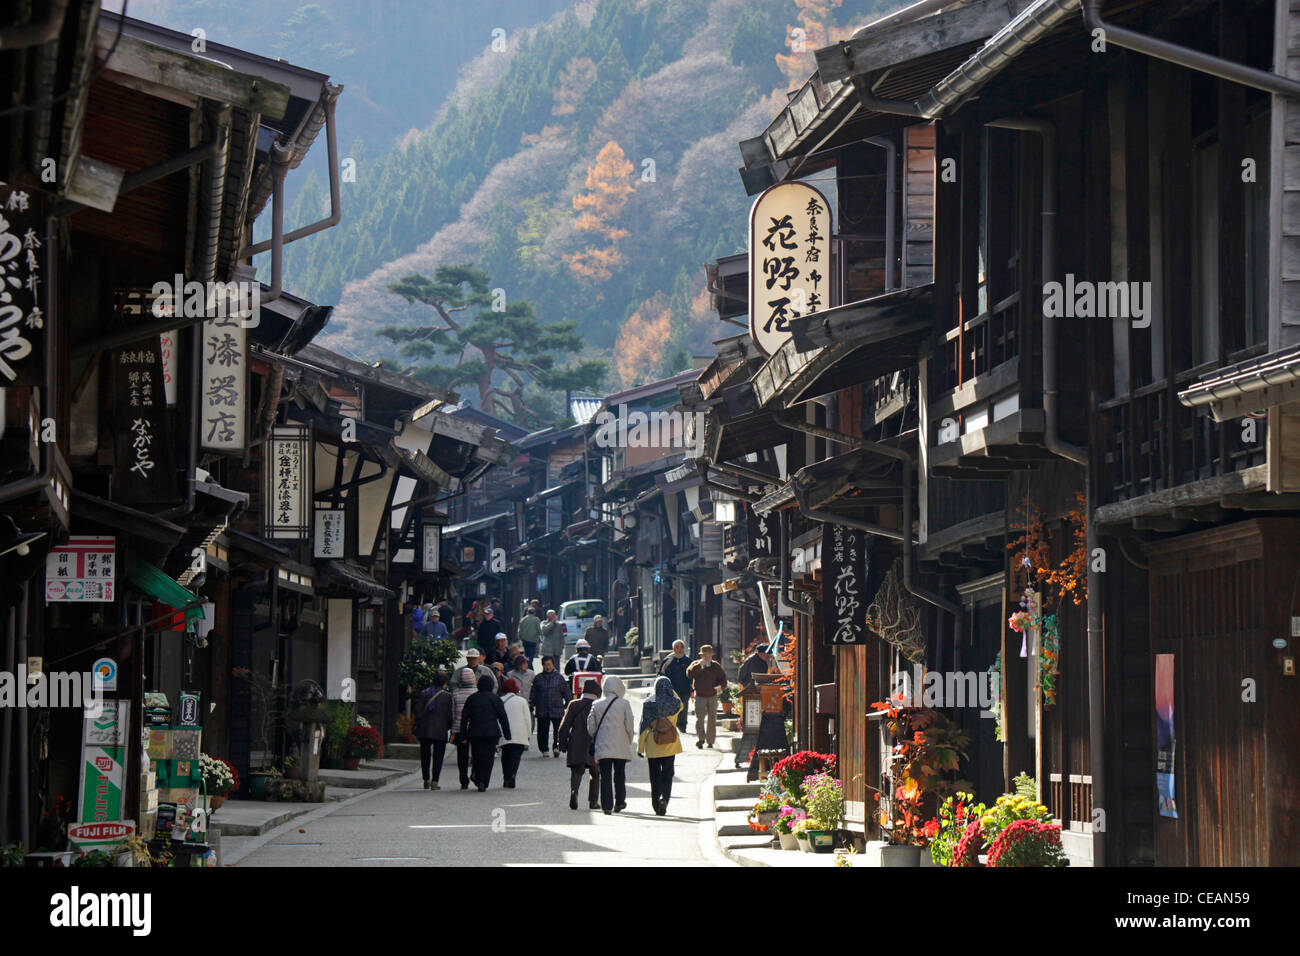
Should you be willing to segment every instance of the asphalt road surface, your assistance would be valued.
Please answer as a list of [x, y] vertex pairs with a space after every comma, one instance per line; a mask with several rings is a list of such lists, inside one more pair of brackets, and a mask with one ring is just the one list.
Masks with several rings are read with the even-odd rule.
[[[651, 807], [646, 760], [639, 758], [627, 764], [628, 808], [611, 816], [587, 808], [584, 782], [577, 811], [568, 809], [569, 772], [563, 758], [542, 757], [534, 743], [521, 762], [515, 789], [503, 789], [499, 758], [488, 791], [460, 790], [454, 748], [449, 747], [438, 791], [424, 791], [418, 771], [378, 791], [371, 791], [293, 821], [255, 840], [235, 865], [242, 867], [481, 865], [491, 866], [558, 865], [638, 866], [720, 865], [727, 862], [717, 850], [710, 819], [702, 826], [699, 785], [710, 776], [724, 754], [696, 748], [691, 733], [683, 736], [684, 752], [677, 757], [672, 799], [665, 817], [656, 817]], [[640, 700], [631, 698], [639, 719]]]

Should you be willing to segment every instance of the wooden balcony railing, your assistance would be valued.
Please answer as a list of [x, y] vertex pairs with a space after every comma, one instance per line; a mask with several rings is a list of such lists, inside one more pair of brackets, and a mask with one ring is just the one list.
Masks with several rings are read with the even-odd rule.
[[1060, 822], [1063, 829], [1081, 832], [1091, 832], [1092, 822], [1092, 780], [1090, 775], [1050, 773], [1045, 801], [1054, 819]]
[[935, 397], [979, 375], [986, 373], [1019, 355], [1023, 335], [1020, 293], [1013, 293], [1000, 301], [990, 310], [980, 314], [949, 330], [935, 351], [933, 385]]

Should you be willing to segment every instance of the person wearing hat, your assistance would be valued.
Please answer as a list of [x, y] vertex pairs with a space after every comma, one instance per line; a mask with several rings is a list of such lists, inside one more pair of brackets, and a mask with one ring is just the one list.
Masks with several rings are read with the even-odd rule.
[[501, 699], [508, 718], [509, 732], [507, 739], [501, 743], [501, 761], [505, 787], [512, 789], [516, 787], [516, 778], [521, 759], [531, 739], [531, 713], [527, 698], [520, 695], [520, 687], [516, 679], [507, 676], [502, 683], [503, 692]]
[[541, 642], [540, 652], [544, 656], [549, 656], [553, 658], [558, 668], [563, 661], [566, 631], [563, 622], [558, 620], [557, 613], [554, 609], [546, 610], [546, 619], [540, 624]]
[[570, 770], [571, 791], [569, 805], [572, 810], [578, 810], [578, 792], [584, 773], [588, 776], [588, 805], [591, 810], [599, 809], [599, 789], [598, 766], [591, 754], [591, 736], [587, 726], [587, 718], [594, 703], [600, 695], [599, 687], [595, 680], [589, 679], [584, 683], [581, 696], [569, 702], [557, 733], [558, 748], [567, 754], [566, 762]]
[[714, 648], [708, 644], [700, 646], [700, 658], [687, 667], [687, 675], [692, 681], [696, 705], [696, 723], [697, 749], [715, 746], [718, 690], [728, 682], [722, 664], [713, 659]]
[[440, 611], [436, 608], [430, 607], [426, 612], [425, 619], [424, 632], [426, 639], [441, 640], [447, 640], [451, 638], [446, 624], [441, 621]]
[[587, 728], [592, 737], [595, 757], [599, 767], [601, 809], [607, 815], [621, 811], [627, 807], [626, 780], [626, 765], [635, 755], [635, 726], [631, 704], [626, 700], [624, 684], [618, 676], [610, 675], [603, 680], [603, 698], [593, 704], [587, 718]]
[[638, 753], [648, 758], [648, 763], [653, 811], [658, 815], [664, 816], [671, 796], [675, 755], [682, 753], [680, 734], [675, 722], [677, 715], [685, 709], [685, 704], [675, 691], [671, 679], [660, 675], [656, 680], [652, 695], [643, 703], [639, 726]]
[[496, 617], [496, 613], [491, 604], [484, 602], [481, 606], [481, 620], [477, 626], [476, 633], [477, 645], [482, 652], [486, 653], [494, 647], [496, 635], [502, 632], [502, 622]]
[[480, 676], [487, 676], [492, 678], [495, 686], [497, 679], [496, 672], [490, 667], [485, 662], [482, 655], [477, 648], [471, 647], [465, 653], [467, 666], [475, 672], [476, 678]]
[[583, 636], [590, 646], [593, 653], [602, 658], [608, 650], [610, 637], [608, 629], [604, 625], [603, 616], [598, 614], [594, 617], [592, 625], [587, 628]]
[[498, 632], [495, 636], [494, 645], [486, 654], [486, 661], [490, 666], [500, 662], [503, 666], [509, 666], [512, 659], [508, 647], [509, 637], [504, 633]]
[[510, 737], [509, 719], [491, 677], [481, 676], [477, 679], [477, 691], [465, 700], [456, 729], [457, 739], [468, 739], [471, 764], [471, 777], [479, 792], [487, 791], [495, 761], [496, 750], [500, 739]]
[[586, 639], [579, 639], [575, 648], [575, 655], [565, 664], [564, 673], [571, 677], [574, 673], [583, 672], [603, 672], [601, 661], [592, 651], [591, 646]]

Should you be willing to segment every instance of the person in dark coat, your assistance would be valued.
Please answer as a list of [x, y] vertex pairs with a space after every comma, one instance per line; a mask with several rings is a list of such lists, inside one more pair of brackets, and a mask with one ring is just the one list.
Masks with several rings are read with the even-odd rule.
[[452, 720], [452, 695], [445, 689], [446, 677], [443, 673], [434, 673], [432, 685], [423, 692], [415, 705], [416, 720], [413, 731], [419, 742], [421, 769], [425, 789], [437, 790]]
[[598, 765], [590, 752], [591, 736], [587, 726], [587, 718], [592, 706], [600, 694], [599, 685], [593, 680], [587, 680], [583, 687], [582, 695], [570, 702], [561, 721], [557, 737], [560, 750], [567, 754], [567, 762], [571, 775], [571, 790], [569, 806], [574, 810], [578, 809], [578, 790], [584, 771], [588, 776], [588, 804], [591, 811], [599, 808], [599, 790]]
[[482, 619], [476, 628], [477, 646], [485, 655], [496, 646], [495, 640], [498, 633], [504, 632], [504, 622], [498, 618], [495, 611], [490, 604], [483, 604], [482, 609]]
[[673, 653], [663, 661], [659, 669], [659, 675], [669, 678], [675, 693], [683, 703], [683, 709], [677, 714], [676, 722], [679, 732], [684, 732], [687, 728], [687, 709], [685, 705], [691, 698], [692, 682], [686, 674], [692, 660], [685, 653], [685, 643], [679, 639], [673, 643]]
[[599, 657], [595, 655], [586, 639], [579, 639], [575, 646], [575, 654], [565, 664], [564, 672], [567, 677], [579, 672], [603, 672], [603, 666]]
[[[534, 676], [529, 696], [537, 724], [538, 747], [544, 757], [549, 749], [553, 757], [560, 756], [559, 727], [569, 700], [568, 681], [556, 669], [556, 660], [549, 655], [542, 658], [542, 671]], [[554, 750], [550, 746], [552, 728], [555, 732]]]
[[604, 625], [603, 615], [596, 615], [591, 626], [587, 628], [583, 636], [590, 646], [592, 653], [599, 657], [603, 657], [608, 651], [610, 642], [610, 632]]
[[479, 792], [487, 791], [495, 761], [495, 753], [499, 741], [503, 736], [509, 738], [510, 730], [506, 711], [498, 695], [496, 686], [492, 678], [480, 675], [477, 682], [477, 692], [465, 701], [456, 730], [458, 739], [462, 737], [468, 740], [472, 765], [472, 778]]
[[738, 676], [738, 681], [743, 689], [751, 684], [756, 674], [765, 674], [769, 672], [772, 655], [768, 653], [766, 645], [759, 645], [740, 665]]

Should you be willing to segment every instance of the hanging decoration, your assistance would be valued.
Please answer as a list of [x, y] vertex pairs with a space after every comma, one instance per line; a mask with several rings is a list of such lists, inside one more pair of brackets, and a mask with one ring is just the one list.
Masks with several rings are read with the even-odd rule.
[[988, 668], [987, 673], [990, 687], [993, 691], [990, 709], [994, 717], [994, 728], [995, 740], [1000, 742], [1004, 740], [1003, 729], [1003, 716], [1001, 687], [1002, 679], [1001, 650], [995, 657], [993, 664]]
[[920, 625], [920, 610], [911, 594], [901, 587], [902, 575], [902, 558], [896, 558], [865, 614], [867, 626], [887, 642], [897, 647], [901, 654], [912, 663], [925, 663], [925, 637]]

